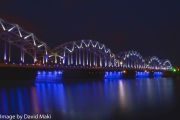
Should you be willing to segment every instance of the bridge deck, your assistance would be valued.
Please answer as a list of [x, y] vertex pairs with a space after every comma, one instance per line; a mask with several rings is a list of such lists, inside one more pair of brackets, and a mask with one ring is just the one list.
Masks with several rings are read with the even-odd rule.
[[127, 68], [123, 68], [115, 67], [107, 68], [103, 67], [105, 68], [99, 67], [78, 67], [80, 66], [72, 67], [64, 67], [57, 65], [50, 65], [52, 66], [48, 65], [50, 66], [46, 65], [41, 65], [25, 64], [1, 64], [0, 62], [0, 68], [27, 68], [42, 69], [56, 70], [60, 69], [58, 70], [102, 70], [107, 71], [105, 70], [110, 71], [129, 70], [138, 71], [142, 71], [146, 70], [151, 71], [168, 71], [166, 70], [158, 70], [142, 69]]

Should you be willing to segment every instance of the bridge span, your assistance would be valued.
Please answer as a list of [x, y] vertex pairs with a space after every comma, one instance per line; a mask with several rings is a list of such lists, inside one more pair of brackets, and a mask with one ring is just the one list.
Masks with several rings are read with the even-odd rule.
[[144, 69], [165, 70], [171, 70], [172, 66], [171, 62], [167, 59], [162, 59], [162, 60], [155, 56], [142, 57], [138, 52], [133, 50], [123, 51], [116, 54], [115, 54], [108, 48], [103, 44], [97, 41], [89, 40], [83, 40], [75, 41], [64, 43], [52, 49], [48, 47], [48, 45], [44, 42], [40, 40], [32, 33], [26, 31], [18, 25], [16, 24], [10, 23], [4, 20], [0, 19], [0, 39], [5, 41], [4, 42], [4, 63], [13, 63], [13, 61], [11, 61], [11, 45], [15, 46], [21, 50], [20, 54], [21, 56], [19, 60], [19, 63], [26, 63], [24, 58], [25, 54], [29, 55], [33, 59], [34, 63], [43, 65], [47, 65], [58, 64], [61, 66], [74, 67], [72, 66], [87, 67], [102, 67], [100, 68], [109, 67], [116, 67], [138, 69]]
[[[167, 59], [160, 59], [156, 56], [152, 56], [142, 57], [141, 54], [136, 51], [132, 50], [123, 51], [116, 54], [111, 51], [107, 46], [97, 41], [91, 40], [83, 40], [73, 41], [61, 44], [56, 47], [52, 49], [44, 42], [36, 37], [33, 33], [26, 31], [21, 27], [19, 25], [8, 22], [0, 18], [0, 39], [4, 41], [4, 62], [0, 64], [0, 68], [11, 68], [22, 69], [27, 70], [27, 68], [33, 68], [37, 70], [58, 70], [58, 69], [66, 71], [69, 70], [84, 71], [82, 70], [96, 71], [98, 70], [102, 72], [105, 71], [147, 71], [145, 70], [152, 71], [172, 71], [172, 66], [171, 62]], [[12, 45], [20, 49], [20, 55], [19, 62], [15, 64], [12, 60]], [[32, 61], [31, 63], [26, 63], [25, 56], [26, 55], [30, 56]], [[30, 61], [29, 58], [27, 61]]]
[[64, 66], [64, 67], [57, 65], [46, 65], [48, 66], [42, 65], [26, 64], [8, 64], [0, 63], [0, 68], [25, 68], [30, 69], [45, 70], [95, 70], [110, 71], [127, 71], [131, 70], [136, 71], [165, 71], [163, 70], [158, 70], [148, 69], [132, 68], [128, 68], [112, 67], [103, 67], [105, 68], [99, 67], [74, 67], [68, 66], [70, 67]]

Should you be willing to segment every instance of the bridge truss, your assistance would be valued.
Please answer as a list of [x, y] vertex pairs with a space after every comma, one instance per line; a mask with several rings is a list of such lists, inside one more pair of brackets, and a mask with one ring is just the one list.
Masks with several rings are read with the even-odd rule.
[[145, 61], [140, 54], [141, 53], [139, 53], [136, 51], [130, 50], [132, 51], [124, 51], [117, 54], [116, 55], [116, 59], [118, 60], [120, 67], [125, 68], [141, 69], [145, 69], [146, 67]]
[[[53, 53], [47, 45], [46, 43], [40, 40], [32, 33], [26, 31], [22, 28], [19, 25], [10, 23], [1, 19], [0, 20], [0, 39], [1, 39], [5, 41], [4, 48], [4, 61], [6, 61], [8, 57], [8, 60], [10, 63], [11, 59], [11, 45], [13, 45], [21, 49], [21, 62], [25, 63], [24, 62], [24, 54], [26, 53], [30, 55], [34, 60], [35, 61], [38, 59], [42, 59], [43, 64], [44, 63], [47, 62], [48, 58], [48, 56], [53, 54]], [[7, 44], [9, 47], [9, 54], [7, 57]]]
[[124, 68], [137, 69], [141, 69], [158, 70], [170, 70], [172, 69], [172, 65], [170, 61], [166, 59], [164, 60], [159, 60], [158, 57], [154, 56], [151, 56], [143, 58], [137, 51], [130, 50], [132, 51], [124, 51], [117, 54], [116, 55], [116, 59], [120, 65], [120, 67]]
[[105, 46], [105, 45], [98, 42], [99, 41], [85, 40], [78, 40], [80, 41], [76, 41], [65, 43], [53, 49], [53, 51], [55, 54], [55, 63], [57, 63], [57, 57], [61, 58], [60, 59], [60, 63], [67, 66], [75, 66], [92, 67], [112, 67], [116, 66], [116, 63], [115, 56], [111, 51], [110, 49]]
[[150, 57], [146, 57], [145, 60], [146, 64], [148, 69], [152, 69], [157, 70], [162, 69], [161, 62], [156, 56], [148, 56]]
[[58, 46], [53, 49], [50, 49], [46, 43], [38, 39], [34, 34], [27, 31], [26, 31], [18, 25], [0, 19], [0, 39], [4, 40], [4, 61], [7, 62], [7, 61], [11, 62], [11, 44], [17, 47], [22, 51], [20, 52], [21, 56], [20, 60], [23, 64], [25, 62], [24, 57], [25, 53], [29, 54], [34, 60], [35, 63], [38, 60], [42, 60], [40, 64], [48, 65], [50, 61], [54, 64], [60, 64], [61, 66], [72, 67], [79, 67], [108, 68], [115, 67], [119, 68], [136, 69], [140, 69], [161, 70], [170, 70], [172, 69], [172, 65], [170, 61], [166, 59], [162, 60], [159, 60], [156, 56], [152, 56], [143, 58], [137, 51], [129, 50], [131, 51], [123, 51], [117, 54], [116, 55], [112, 53], [112, 51], [103, 44], [98, 42], [99, 41], [88, 40], [84, 40], [74, 41], [62, 44]]
[[165, 60], [161, 60], [161, 66], [163, 70], [172, 70], [172, 65], [170, 61], [167, 59], [163, 59]]

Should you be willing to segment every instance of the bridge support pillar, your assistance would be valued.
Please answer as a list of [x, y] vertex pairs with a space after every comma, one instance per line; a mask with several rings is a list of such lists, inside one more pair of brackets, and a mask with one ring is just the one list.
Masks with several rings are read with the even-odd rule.
[[96, 65], [95, 62], [95, 53], [94, 56], [94, 67]]
[[45, 58], [45, 62], [47, 65], [49, 57], [48, 54], [46, 54]]
[[77, 65], [77, 50], [76, 52], [76, 67]]
[[100, 67], [102, 67], [101, 55], [100, 53]]
[[107, 67], [107, 64], [106, 57], [103, 59], [105, 59], [104, 64], [105, 62], [105, 67]]
[[21, 62], [24, 63], [24, 46], [21, 46]]
[[7, 42], [5, 40], [4, 47], [4, 63], [6, 63], [6, 50]]
[[70, 55], [68, 55], [68, 65], [70, 65]]
[[81, 54], [80, 53], [81, 51], [79, 49], [79, 66], [81, 63]]
[[90, 53], [90, 63], [89, 64], [91, 68], [91, 51]]
[[83, 66], [85, 66], [85, 62], [84, 53], [84, 49], [83, 51]]
[[61, 65], [62, 64], [61, 61], [61, 56], [60, 59], [59, 64]]
[[73, 64], [73, 54], [71, 52], [71, 64]]
[[34, 51], [34, 64], [36, 61], [36, 51]]
[[11, 61], [11, 43], [9, 43], [9, 64]]
[[87, 51], [87, 66], [88, 64], [88, 49]]
[[97, 68], [97, 56], [95, 54], [95, 65]]
[[57, 53], [55, 53], [55, 64], [57, 64]]
[[44, 56], [42, 57], [43, 59], [43, 65], [45, 63]]

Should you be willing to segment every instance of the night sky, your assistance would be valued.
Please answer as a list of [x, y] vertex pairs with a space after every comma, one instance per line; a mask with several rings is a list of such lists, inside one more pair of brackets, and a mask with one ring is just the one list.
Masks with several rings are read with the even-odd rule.
[[90, 0], [86, 1], [86, 0], [81, 1], [77, 0], [0, 0], [0, 18], [13, 23], [19, 24], [23, 28], [28, 31], [34, 33], [38, 38], [47, 43], [49, 47], [53, 48], [60, 44], [67, 42], [78, 40], [87, 39], [91, 39], [97, 41], [106, 45], [115, 54], [122, 51], [129, 50], [135, 50], [139, 52], [143, 57], [150, 56], [156, 56], [160, 59], [168, 59], [172, 62], [173, 66], [180, 66], [180, 57], [179, 53], [180, 49], [180, 1], [176, 0], [112, 0], [114, 1], [106, 0]]

